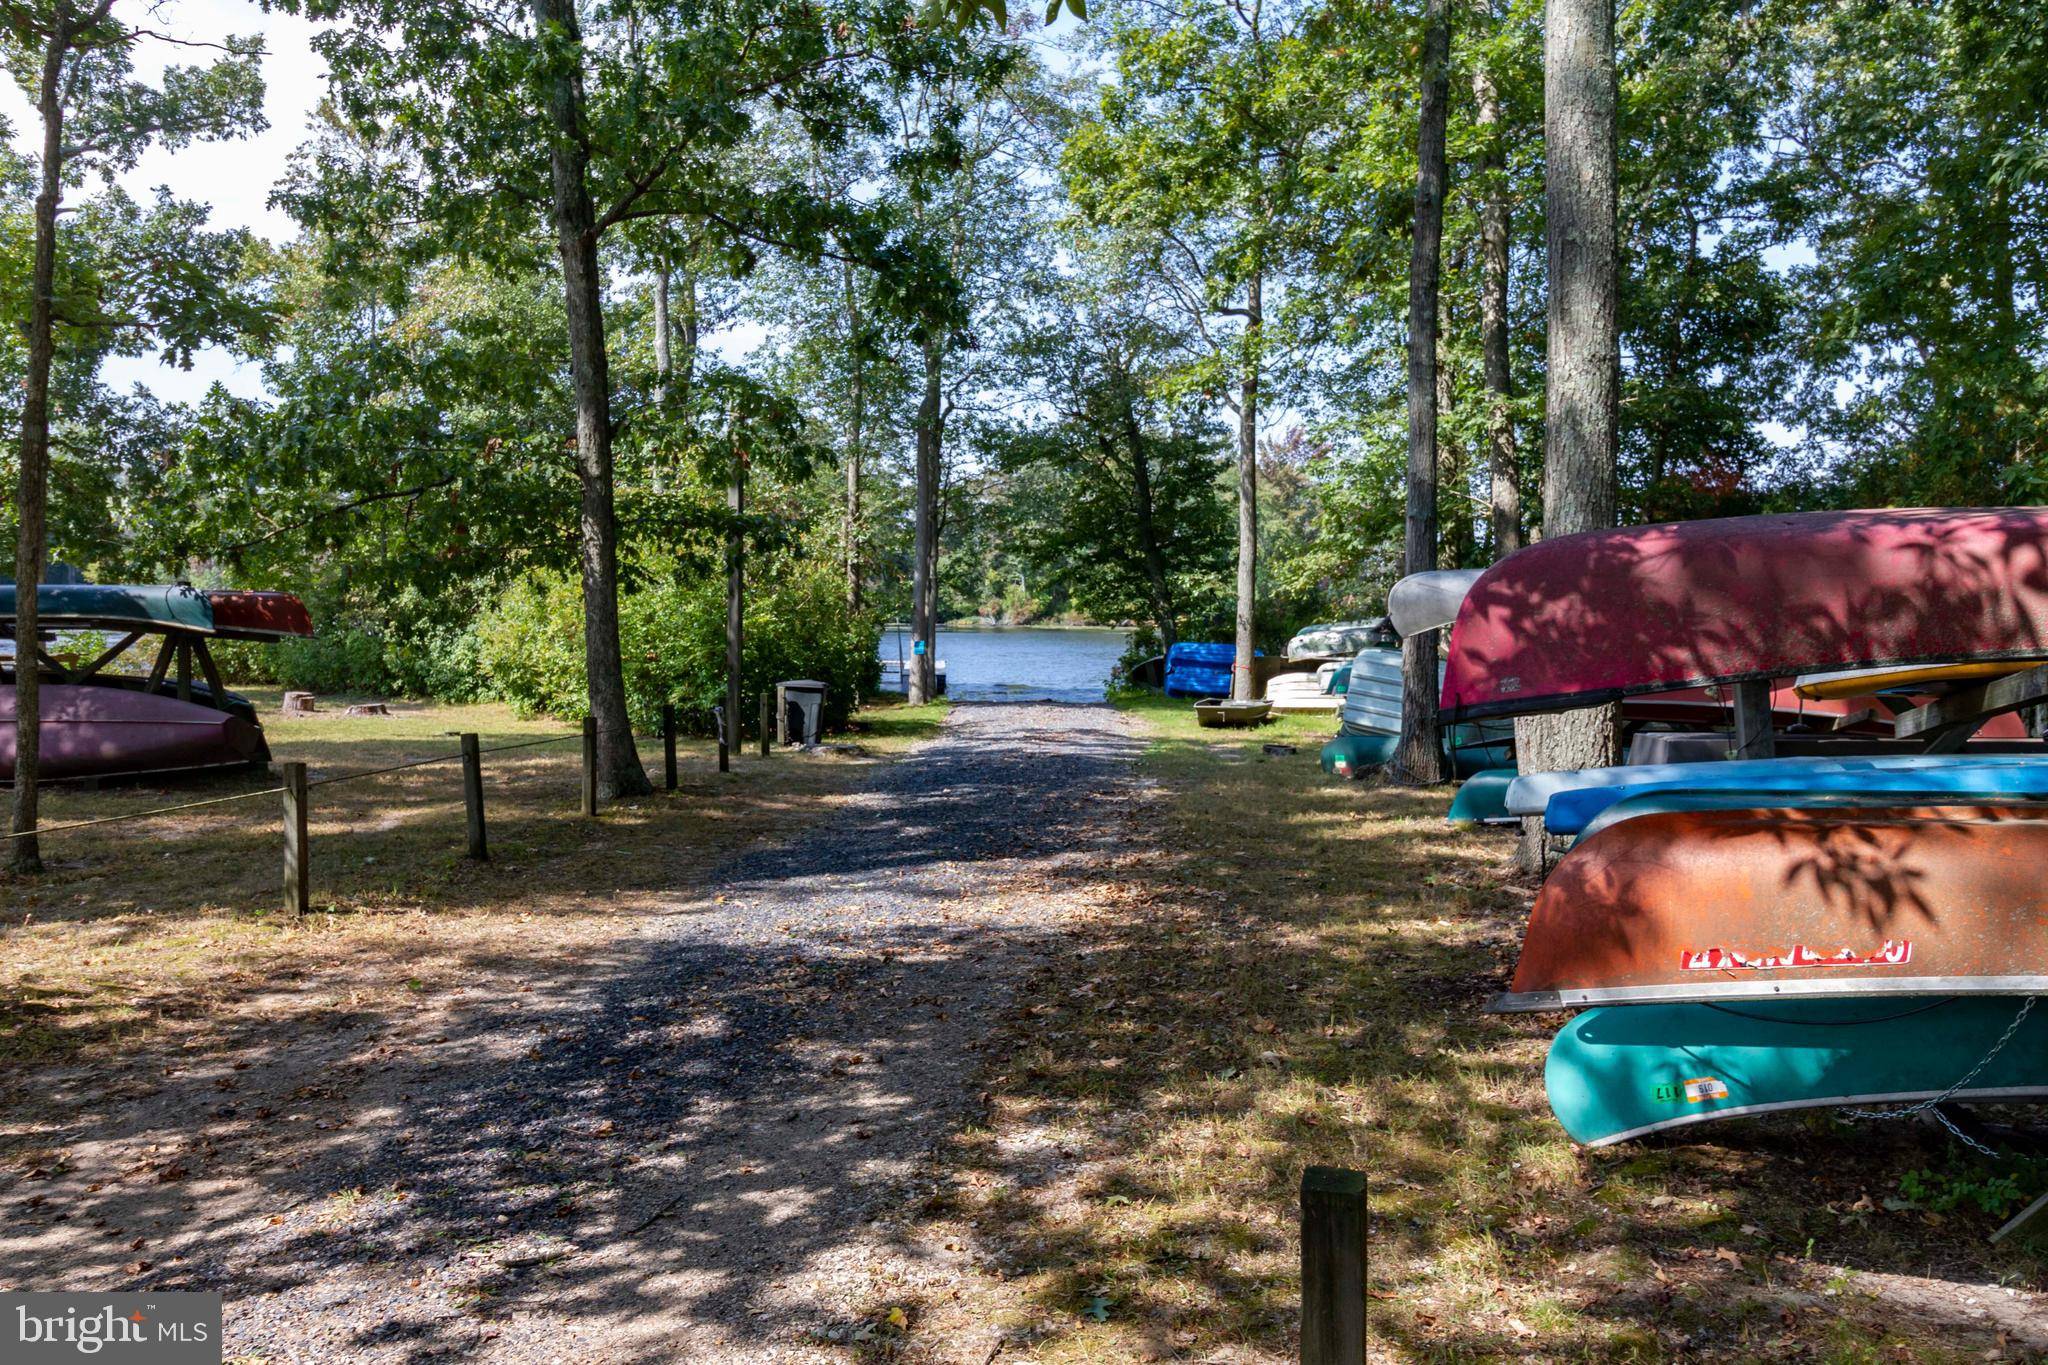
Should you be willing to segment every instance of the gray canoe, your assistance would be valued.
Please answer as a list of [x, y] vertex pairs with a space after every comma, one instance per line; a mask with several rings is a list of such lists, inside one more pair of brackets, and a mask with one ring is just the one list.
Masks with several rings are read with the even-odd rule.
[[1409, 575], [1395, 584], [1388, 596], [1389, 616], [1398, 634], [1404, 638], [1454, 624], [1464, 599], [1483, 572], [1476, 569], [1430, 571]]

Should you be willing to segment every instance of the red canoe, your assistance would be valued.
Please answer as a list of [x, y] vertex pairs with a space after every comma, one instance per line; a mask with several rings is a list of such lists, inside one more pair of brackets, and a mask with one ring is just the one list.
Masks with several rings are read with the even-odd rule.
[[272, 591], [211, 590], [205, 593], [213, 618], [215, 636], [221, 638], [263, 640], [312, 636], [313, 628], [308, 611], [301, 600], [294, 594]]
[[1883, 994], [2048, 994], [2048, 806], [1848, 809], [1650, 813], [1612, 826], [1573, 847], [1544, 884], [1531, 915], [1511, 990], [1491, 1003], [1495, 1010], [1544, 1010], [1583, 1005]]
[[[41, 709], [39, 774], [46, 780], [132, 774], [265, 763], [271, 758], [260, 728], [242, 716], [172, 697], [113, 687], [45, 682], [40, 690]], [[16, 752], [16, 688], [0, 684], [0, 783], [13, 781]]]
[[1441, 704], [1448, 722], [1587, 706], [1629, 695], [1862, 666], [1963, 659], [2026, 658], [2048, 654], [2048, 509], [1929, 509], [1815, 513], [1706, 520], [1562, 536], [1527, 547], [1487, 569], [1465, 598], [1449, 642]]

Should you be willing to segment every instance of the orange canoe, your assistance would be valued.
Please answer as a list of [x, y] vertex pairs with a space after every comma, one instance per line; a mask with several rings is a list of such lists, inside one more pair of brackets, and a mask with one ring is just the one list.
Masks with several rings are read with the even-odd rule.
[[1536, 899], [1511, 990], [1490, 1003], [1499, 1012], [1607, 1004], [1903, 994], [2048, 994], [2048, 809], [1978, 806], [1850, 810], [1680, 811], [1647, 815], [1611, 826], [1577, 845], [1559, 863]]

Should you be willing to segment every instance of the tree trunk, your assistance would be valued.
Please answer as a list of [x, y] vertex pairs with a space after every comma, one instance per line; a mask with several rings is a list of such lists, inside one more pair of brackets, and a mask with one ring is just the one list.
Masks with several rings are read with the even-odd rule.
[[[1412, 573], [1435, 567], [1438, 524], [1438, 318], [1446, 152], [1448, 25], [1444, 0], [1429, 0], [1425, 20], [1410, 280], [1408, 355], [1408, 468], [1404, 548], [1405, 570]], [[1438, 711], [1438, 656], [1436, 631], [1411, 636], [1403, 642], [1402, 727], [1390, 771], [1395, 780], [1423, 784], [1446, 780]]]
[[913, 642], [923, 642], [924, 654], [912, 656], [907, 684], [908, 701], [913, 705], [937, 698], [935, 619], [938, 498], [941, 461], [943, 342], [928, 336], [923, 345], [925, 384], [917, 420], [915, 458], [914, 552], [911, 625]]
[[665, 257], [660, 263], [655, 274], [653, 302], [653, 335], [656, 381], [654, 396], [657, 405], [666, 404], [672, 368], [670, 307], [670, 272]]
[[[1459, 568], [1470, 562], [1475, 520], [1468, 495], [1467, 452], [1461, 443], [1446, 431], [1456, 407], [1455, 369], [1449, 362], [1445, 339], [1455, 331], [1449, 295], [1442, 290], [1440, 275], [1437, 337], [1436, 390], [1438, 485], [1438, 526], [1436, 568]], [[1453, 277], [1463, 273], [1462, 256], [1453, 255], [1448, 269]]]
[[1238, 548], [1236, 590], [1235, 648], [1231, 692], [1232, 699], [1251, 700], [1256, 694], [1256, 614], [1258, 526], [1257, 515], [1257, 450], [1259, 385], [1262, 363], [1260, 349], [1262, 342], [1263, 270], [1255, 265], [1249, 280], [1239, 412], [1238, 468]]
[[547, 77], [547, 113], [552, 125], [551, 152], [553, 216], [563, 273], [577, 429], [577, 464], [581, 487], [580, 550], [585, 621], [584, 638], [589, 712], [597, 721], [597, 783], [599, 796], [609, 799], [652, 792], [635, 749], [625, 693], [619, 631], [617, 556], [608, 372], [595, 218], [587, 183], [587, 155], [582, 134], [583, 102], [580, 37], [574, 0], [533, 0], [536, 27], [556, 30], [566, 45], [562, 65]]
[[842, 288], [847, 315], [848, 348], [851, 367], [846, 446], [844, 524], [843, 533], [848, 614], [859, 614], [862, 600], [862, 568], [860, 532], [866, 392], [863, 325], [851, 262], [841, 262]]
[[[1545, 28], [1545, 113], [1548, 300], [1547, 401], [1543, 526], [1545, 538], [1613, 526], [1616, 514], [1617, 398], [1619, 372], [1616, 83], [1613, 0], [1549, 0]], [[1536, 718], [1518, 729], [1519, 766], [1524, 773], [1611, 764], [1618, 758], [1619, 712], [1613, 705]], [[1519, 859], [1525, 867], [1540, 865], [1545, 851], [1541, 821], [1526, 821]]]
[[675, 377], [683, 400], [687, 404], [691, 397], [696, 364], [699, 355], [700, 320], [697, 276], [693, 267], [686, 266], [680, 273], [678, 280], [681, 305], [676, 327], [677, 354], [675, 360]]
[[732, 753], [737, 754], [742, 746], [741, 724], [743, 696], [744, 531], [740, 520], [745, 512], [746, 460], [744, 454], [735, 452], [727, 500], [733, 524], [728, 528], [726, 549], [727, 593], [726, 650], [727, 679], [724, 720], [727, 744]]
[[[17, 834], [37, 828], [40, 719], [37, 592], [45, 561], [49, 426], [48, 400], [54, 352], [53, 297], [57, 218], [62, 189], [63, 113], [60, 92], [69, 34], [61, 27], [48, 38], [38, 92], [38, 108], [44, 131], [38, 193], [34, 206], [34, 238], [28, 342], [28, 364], [24, 384], [17, 501], [19, 523], [16, 556], [16, 757], [10, 832]], [[42, 872], [38, 837], [31, 834], [11, 839], [11, 867], [19, 874]]]
[[1138, 420], [1129, 376], [1118, 371], [1117, 381], [1132, 474], [1133, 516], [1146, 580], [1149, 586], [1155, 624], [1161, 637], [1162, 649], [1170, 650], [1177, 640], [1177, 614], [1165, 557], [1158, 540], [1153, 489], [1141, 425]]
[[1497, 559], [1522, 547], [1518, 454], [1511, 409], [1512, 387], [1509, 344], [1510, 207], [1504, 177], [1504, 160], [1498, 138], [1499, 102], [1491, 77], [1483, 70], [1474, 73], [1474, 91], [1481, 133], [1480, 172], [1482, 200], [1480, 226], [1482, 265], [1480, 325], [1490, 481], [1490, 525], [1493, 556]]

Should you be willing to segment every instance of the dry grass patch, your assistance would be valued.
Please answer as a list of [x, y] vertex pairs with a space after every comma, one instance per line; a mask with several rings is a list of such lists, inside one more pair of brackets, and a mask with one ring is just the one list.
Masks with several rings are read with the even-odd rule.
[[[1071, 954], [1032, 985], [990, 1051], [987, 1123], [960, 1136], [942, 1160], [921, 1235], [965, 1251], [976, 1268], [956, 1299], [915, 1304], [910, 1335], [869, 1349], [887, 1358], [952, 1360], [977, 1331], [1005, 1331], [1002, 1361], [1292, 1360], [1298, 1345], [1298, 1179], [1309, 1163], [1363, 1168], [1372, 1182], [1371, 1353], [1386, 1360], [1945, 1359], [2023, 1358], [2048, 1344], [2048, 1312], [2034, 1310], [2038, 1341], [1970, 1297], [2024, 1305], [2042, 1273], [2036, 1245], [1987, 1249], [1990, 1216], [1885, 1206], [1906, 1171], [1949, 1162], [1946, 1141], [1911, 1125], [1850, 1126], [1823, 1115], [1721, 1125], [1678, 1139], [1581, 1152], [1548, 1116], [1542, 1061], [1556, 1018], [1483, 1015], [1482, 1001], [1505, 984], [1533, 889], [1512, 878], [1506, 837], [1446, 825], [1447, 793], [1416, 793], [1325, 778], [1314, 762], [1330, 721], [1290, 718], [1248, 734], [1198, 730], [1184, 702], [1138, 704], [1155, 735], [1143, 769], [1160, 784], [1152, 846], [1125, 850], [1103, 874], [1097, 917]], [[1854, 1293], [1833, 1282], [1844, 1265], [1885, 1272], [1882, 1287]], [[1265, 756], [1276, 740], [1299, 752]]]
[[[484, 756], [490, 863], [466, 860], [459, 764], [451, 762], [312, 787], [310, 833], [314, 914], [295, 922], [282, 912], [280, 801], [263, 774], [91, 790], [49, 788], [42, 813], [48, 826], [252, 791], [248, 799], [47, 836], [44, 876], [0, 880], [0, 1069], [18, 1086], [49, 1066], [101, 1064], [146, 1048], [223, 1046], [256, 1024], [273, 1035], [348, 1013], [424, 1013], [463, 991], [525, 988], [573, 972], [618, 935], [622, 921], [689, 897], [721, 854], [821, 818], [858, 786], [864, 769], [938, 729], [944, 706], [864, 711], [860, 731], [821, 755], [742, 753], [722, 776], [708, 741], [681, 745], [679, 790], [607, 806], [595, 822], [578, 815], [580, 748], [575, 741]], [[505, 707], [395, 704], [391, 717], [276, 719], [277, 693], [255, 690], [276, 759], [307, 761], [313, 783], [455, 751], [455, 732], [476, 731], [486, 749], [567, 732], [559, 722], [520, 720]], [[660, 742], [642, 740], [642, 755], [660, 786]]]

